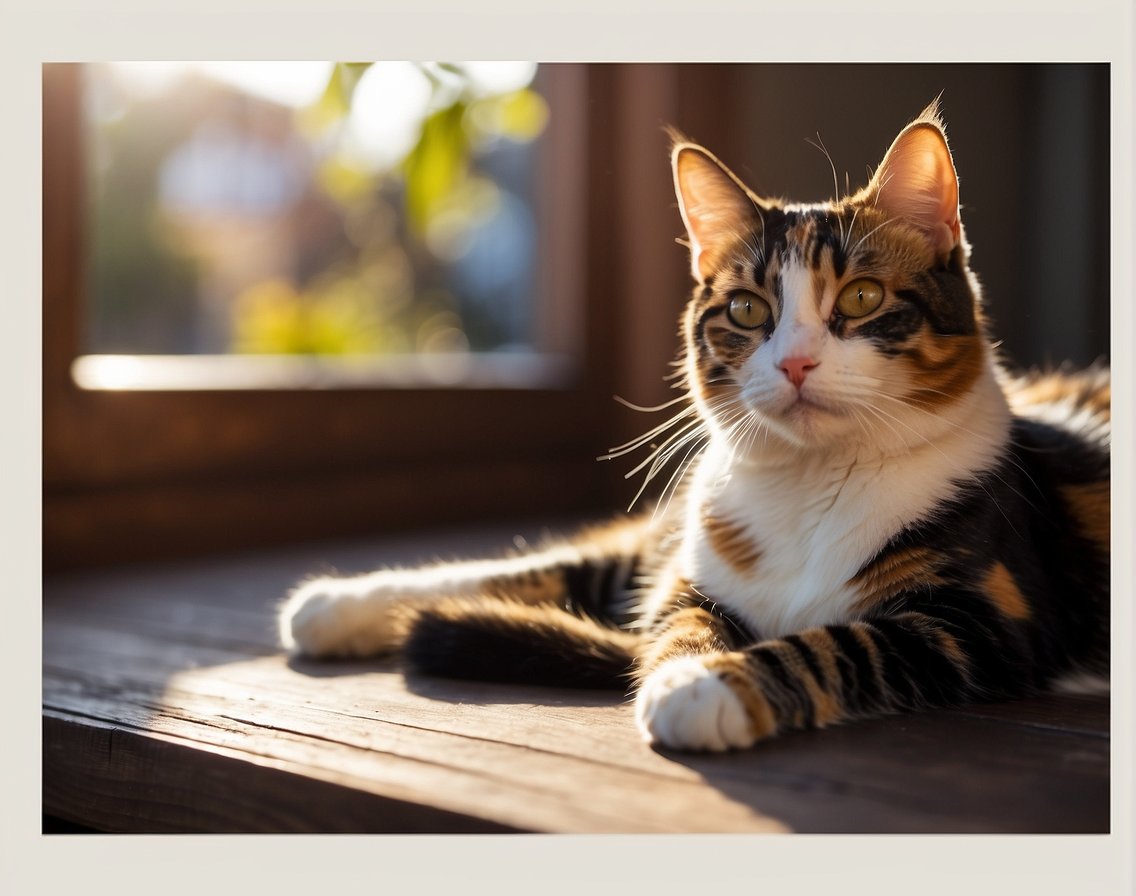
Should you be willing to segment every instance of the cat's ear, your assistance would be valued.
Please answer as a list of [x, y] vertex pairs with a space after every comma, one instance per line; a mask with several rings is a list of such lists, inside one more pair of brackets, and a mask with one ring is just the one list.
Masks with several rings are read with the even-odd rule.
[[690, 243], [692, 271], [695, 278], [700, 284], [715, 270], [725, 252], [752, 229], [758, 215], [755, 201], [742, 183], [713, 155], [701, 147], [691, 143], [678, 143], [672, 151], [672, 165], [676, 194]]
[[924, 233], [937, 257], [947, 256], [960, 241], [959, 192], [957, 175], [935, 101], [896, 137], [868, 188], [872, 203], [894, 218], [904, 220]]

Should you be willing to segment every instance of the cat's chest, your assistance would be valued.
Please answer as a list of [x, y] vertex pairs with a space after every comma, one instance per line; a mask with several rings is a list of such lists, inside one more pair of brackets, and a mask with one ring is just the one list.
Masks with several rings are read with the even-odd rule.
[[795, 476], [793, 471], [750, 473], [732, 471], [726, 477], [708, 470], [688, 508], [681, 564], [683, 575], [701, 592], [769, 638], [811, 626], [842, 622], [852, 617], [861, 594], [855, 583], [857, 573], [899, 530], [925, 512], [928, 501], [918, 494], [899, 494], [887, 471], [879, 469], [848, 469], [835, 466]]

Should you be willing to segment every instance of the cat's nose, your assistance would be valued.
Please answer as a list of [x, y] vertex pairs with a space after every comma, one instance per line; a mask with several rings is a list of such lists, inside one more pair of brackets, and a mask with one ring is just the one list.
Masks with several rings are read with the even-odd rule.
[[819, 366], [815, 360], [807, 356], [794, 356], [780, 361], [780, 368], [795, 387], [799, 388], [804, 381], [809, 372]]

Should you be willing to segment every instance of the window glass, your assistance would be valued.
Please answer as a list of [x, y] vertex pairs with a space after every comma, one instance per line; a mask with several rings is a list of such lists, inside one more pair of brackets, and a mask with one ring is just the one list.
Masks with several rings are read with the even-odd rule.
[[528, 63], [115, 63], [86, 66], [86, 119], [89, 152], [88, 297], [83, 350], [91, 355], [200, 355], [358, 357], [530, 352], [535, 349], [537, 230], [534, 202], [537, 157], [550, 109], [537, 88], [537, 65]]

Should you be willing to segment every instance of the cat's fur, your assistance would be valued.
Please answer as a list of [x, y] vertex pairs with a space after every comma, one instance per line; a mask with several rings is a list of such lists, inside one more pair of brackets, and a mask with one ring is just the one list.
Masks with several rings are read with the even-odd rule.
[[1110, 380], [1107, 369], [1012, 378], [1000, 368], [988, 338], [959, 213], [957, 177], [935, 104], [898, 135], [870, 183], [858, 193], [814, 206], [759, 199], [705, 149], [680, 141], [672, 151], [676, 190], [690, 242], [696, 288], [682, 319], [684, 385], [690, 401], [657, 459], [692, 450], [678, 488], [655, 514], [619, 521], [521, 556], [303, 582], [279, 614], [282, 643], [311, 656], [364, 656], [402, 649], [411, 666], [430, 675], [633, 689], [637, 723], [646, 738], [669, 747], [718, 750], [745, 746], [780, 732], [897, 711], [1035, 693], [1075, 674], [1108, 675]]

